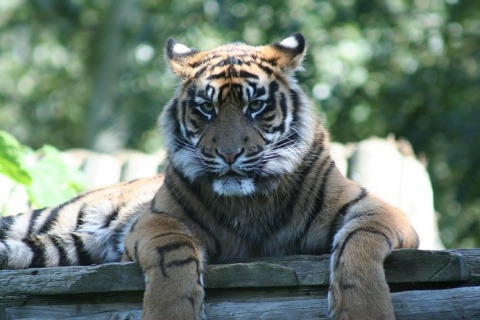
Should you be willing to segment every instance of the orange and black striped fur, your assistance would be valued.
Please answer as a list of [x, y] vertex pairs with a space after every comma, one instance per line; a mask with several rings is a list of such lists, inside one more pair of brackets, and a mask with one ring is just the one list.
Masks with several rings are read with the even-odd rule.
[[316, 116], [309, 102], [293, 77], [305, 54], [305, 40], [301, 34], [295, 34], [278, 43], [256, 47], [240, 43], [228, 44], [209, 51], [196, 51], [171, 39], [167, 41], [166, 56], [173, 72], [181, 79], [181, 83], [159, 119], [167, 147], [168, 158], [165, 175], [121, 184], [83, 194], [55, 208], [35, 211], [1, 220], [0, 243], [0, 266], [4, 268], [18, 268], [97, 263], [136, 259], [144, 270], [147, 283], [144, 298], [143, 319], [200, 319], [204, 316], [202, 272], [205, 263], [244, 257], [331, 253], [331, 285], [329, 291], [329, 315], [337, 319], [393, 319], [394, 314], [383, 268], [383, 260], [394, 248], [413, 248], [418, 246], [417, 236], [403, 213], [387, 204], [343, 176], [337, 169], [329, 154], [329, 135]]

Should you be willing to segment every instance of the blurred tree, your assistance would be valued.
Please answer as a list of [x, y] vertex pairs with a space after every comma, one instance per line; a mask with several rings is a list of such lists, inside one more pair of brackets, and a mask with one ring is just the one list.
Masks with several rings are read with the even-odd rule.
[[12, 133], [21, 141], [35, 148], [47, 143], [63, 148], [84, 146], [105, 152], [128, 146], [149, 152], [162, 146], [155, 129], [155, 119], [170, 96], [177, 80], [168, 72], [162, 56], [164, 42], [170, 36], [199, 49], [210, 48], [225, 42], [241, 40], [254, 45], [279, 40], [299, 30], [308, 38], [309, 49], [304, 72], [299, 75], [301, 82], [329, 126], [335, 140], [343, 142], [354, 141], [374, 135], [385, 136], [390, 133], [407, 138], [418, 153], [425, 154], [435, 191], [443, 239], [448, 246], [480, 246], [480, 238], [476, 234], [480, 226], [480, 168], [476, 165], [480, 160], [480, 136], [479, 124], [480, 78], [480, 2], [464, 0], [393, 0], [389, 1], [343, 0], [330, 1], [300, 0], [275, 1], [199, 0], [170, 1], [164, 0], [110, 0], [100, 1], [74, 0], [2, 0], [0, 7], [0, 127]]

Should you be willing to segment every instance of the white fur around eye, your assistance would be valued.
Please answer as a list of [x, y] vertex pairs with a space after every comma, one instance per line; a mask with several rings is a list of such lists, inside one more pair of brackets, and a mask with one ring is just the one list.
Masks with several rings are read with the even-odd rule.
[[289, 37], [280, 42], [280, 46], [281, 44], [284, 48], [285, 47], [293, 49], [297, 48], [299, 44], [295, 37], [291, 36], [292, 37]]
[[250, 111], [250, 116], [254, 119], [255, 119], [257, 115], [263, 112], [267, 105], [267, 103], [263, 101], [257, 100], [255, 100], [251, 102], [247, 107]]

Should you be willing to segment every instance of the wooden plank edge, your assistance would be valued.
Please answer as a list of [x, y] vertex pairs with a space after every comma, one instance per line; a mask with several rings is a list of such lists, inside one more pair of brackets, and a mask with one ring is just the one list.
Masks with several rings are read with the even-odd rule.
[[[328, 305], [326, 296], [278, 297], [266, 297], [261, 298], [257, 296], [236, 298], [230, 297], [211, 299], [207, 296], [205, 303], [206, 315], [209, 320], [262, 319], [280, 320], [285, 319], [325, 319]], [[397, 320], [406, 319], [416, 319], [420, 320], [429, 319], [443, 320], [460, 319], [480, 319], [480, 287], [463, 287], [450, 289], [400, 292], [391, 294]], [[110, 319], [141, 319], [141, 303], [125, 303], [121, 302], [98, 305], [84, 305], [73, 302], [69, 305], [51, 303], [47, 305], [26, 305], [22, 307], [6, 307], [4, 317], [10, 319], [26, 318], [45, 319], [60, 317], [64, 319], [87, 319], [91, 320]]]
[[[144, 290], [144, 279], [142, 271], [136, 263], [113, 263], [104, 265], [46, 268], [15, 270], [6, 270], [0, 271], [0, 296], [19, 294], [48, 294], [132, 291]], [[216, 265], [206, 266], [206, 288], [270, 287], [281, 286], [315, 285], [328, 286], [328, 260], [323, 256], [296, 256], [280, 258], [265, 259], [243, 263]], [[387, 280], [391, 283], [450, 282], [468, 280], [470, 272], [462, 255], [456, 252], [438, 251], [397, 250], [385, 262]]]

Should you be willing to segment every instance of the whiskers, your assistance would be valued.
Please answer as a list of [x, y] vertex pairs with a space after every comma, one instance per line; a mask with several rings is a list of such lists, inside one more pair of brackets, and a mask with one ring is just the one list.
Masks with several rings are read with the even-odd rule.
[[263, 161], [268, 161], [273, 160], [277, 158], [283, 154], [287, 152], [298, 152], [297, 147], [299, 144], [298, 138], [299, 134], [297, 130], [291, 127], [291, 132], [286, 136], [271, 144], [266, 146], [264, 154]]
[[264, 154], [260, 163], [263, 169], [262, 174], [263, 176], [272, 175], [282, 175], [293, 171], [302, 161], [306, 154], [308, 147], [308, 141], [305, 140], [303, 136], [297, 129], [298, 128], [291, 127], [289, 133], [285, 136], [267, 146], [264, 151]]
[[196, 147], [194, 146], [190, 143], [184, 140], [177, 137], [174, 137], [174, 140], [172, 141], [174, 149], [175, 150], [181, 150], [185, 149], [194, 152], [198, 152]]
[[192, 181], [196, 179], [200, 176], [207, 174], [211, 171], [208, 165], [206, 165], [200, 152], [198, 148], [189, 142], [174, 136], [174, 140], [171, 141], [172, 145], [169, 151], [171, 159], [172, 164], [180, 169], [185, 175], [188, 178]]
[[271, 145], [271, 149], [274, 150], [284, 149], [287, 147], [295, 146], [298, 142], [299, 133], [297, 129], [293, 128], [291, 128], [291, 132], [287, 135]]
[[308, 143], [302, 139], [302, 135], [296, 128], [292, 127], [287, 135], [270, 144], [266, 145], [262, 151], [254, 154], [246, 155], [242, 155], [236, 162], [231, 165], [226, 164], [224, 161], [215, 155], [210, 156], [203, 154], [197, 146], [187, 140], [177, 137], [171, 140], [170, 151], [172, 162], [192, 181], [202, 177], [217, 179], [229, 175], [229, 173], [255, 181], [257, 177], [265, 177], [273, 175], [282, 175], [293, 171], [298, 165], [306, 154], [308, 147]]

